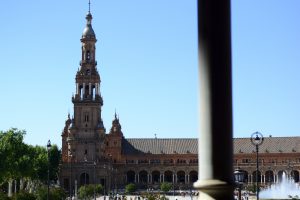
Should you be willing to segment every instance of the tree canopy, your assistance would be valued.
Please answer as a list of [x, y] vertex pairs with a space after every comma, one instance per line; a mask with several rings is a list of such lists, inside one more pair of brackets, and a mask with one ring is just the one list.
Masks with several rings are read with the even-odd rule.
[[27, 179], [40, 181], [42, 183], [46, 183], [47, 179], [48, 164], [50, 169], [50, 180], [56, 181], [58, 178], [58, 168], [61, 156], [61, 153], [56, 144], [52, 146], [49, 152], [49, 161], [48, 158], [48, 154], [47, 150], [45, 146], [35, 146], [24, 143], [24, 138], [26, 134], [26, 130], [19, 130], [15, 128], [12, 128], [6, 131], [0, 131], [0, 186], [7, 182], [11, 180], [16, 180]]

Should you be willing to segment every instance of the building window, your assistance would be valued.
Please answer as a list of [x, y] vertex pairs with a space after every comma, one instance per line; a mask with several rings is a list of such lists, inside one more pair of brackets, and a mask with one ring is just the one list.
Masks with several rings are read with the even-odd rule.
[[84, 122], [88, 122], [89, 121], [89, 117], [88, 113], [85, 113], [84, 118]]
[[177, 163], [181, 164], [185, 164], [186, 162], [186, 160], [180, 159], [179, 160], [178, 158]]
[[160, 164], [160, 160], [158, 159], [151, 159], [150, 162], [152, 164]]
[[242, 163], [250, 163], [251, 161], [251, 159], [242, 159]]
[[90, 59], [90, 51], [87, 51], [86, 57], [89, 62]]
[[129, 164], [134, 164], [135, 163], [134, 160], [126, 160], [126, 163]]
[[148, 163], [148, 160], [138, 160], [139, 165], [140, 164], [144, 164]]
[[167, 159], [169, 160], [164, 160], [163, 163], [165, 164], [169, 164], [173, 163], [173, 160], [171, 159]]
[[190, 163], [197, 164], [198, 163], [198, 159], [192, 159], [191, 158]]

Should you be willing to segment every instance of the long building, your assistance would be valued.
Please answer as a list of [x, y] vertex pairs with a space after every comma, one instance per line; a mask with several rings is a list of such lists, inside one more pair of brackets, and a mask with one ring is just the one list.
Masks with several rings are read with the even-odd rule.
[[[97, 183], [104, 185], [106, 192], [121, 189], [128, 183], [135, 183], [140, 189], [159, 188], [161, 182], [172, 182], [174, 189], [191, 189], [193, 184], [198, 178], [198, 165], [202, 166], [198, 161], [198, 139], [194, 138], [155, 138], [143, 139], [139, 138], [131, 139], [125, 138], [122, 132], [120, 121], [116, 113], [109, 131], [107, 132], [103, 124], [101, 109], [103, 105], [103, 98], [100, 91], [100, 76], [97, 68], [96, 53], [96, 36], [92, 26], [92, 15], [89, 11], [86, 17], [86, 25], [80, 40], [82, 45], [82, 54], [79, 69], [76, 73], [75, 81], [76, 85], [76, 90], [72, 100], [74, 107], [74, 117], [68, 116], [62, 134], [62, 162], [60, 166], [60, 182], [67, 191], [74, 193], [75, 185], [79, 187], [84, 184]], [[269, 184], [279, 182], [284, 172], [299, 183], [300, 155], [300, 137], [267, 137], [260, 147], [258, 180], [263, 184]], [[246, 174], [246, 182], [250, 184], [256, 181], [256, 151], [249, 138], [236, 138], [234, 142], [234, 167], [244, 170]]]

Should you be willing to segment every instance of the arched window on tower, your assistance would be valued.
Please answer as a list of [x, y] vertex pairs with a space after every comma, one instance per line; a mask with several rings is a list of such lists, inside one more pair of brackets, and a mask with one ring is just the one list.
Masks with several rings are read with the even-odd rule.
[[86, 60], [89, 61], [90, 61], [90, 51], [87, 51], [86, 56]]
[[89, 117], [88, 113], [85, 113], [84, 122], [88, 122], [89, 121]]
[[83, 86], [81, 84], [79, 87], [79, 93], [80, 99], [83, 99]]
[[91, 93], [93, 100], [95, 100], [95, 96], [96, 92], [95, 94], [96, 90], [95, 85], [93, 85], [92, 88], [92, 95]]

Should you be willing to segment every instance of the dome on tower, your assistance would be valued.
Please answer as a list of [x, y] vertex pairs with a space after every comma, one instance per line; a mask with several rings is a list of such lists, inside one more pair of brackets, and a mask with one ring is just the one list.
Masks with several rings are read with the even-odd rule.
[[86, 15], [86, 17], [87, 23], [82, 35], [82, 38], [95, 38], [95, 33], [92, 27], [91, 20], [92, 22], [92, 16], [90, 12]]

